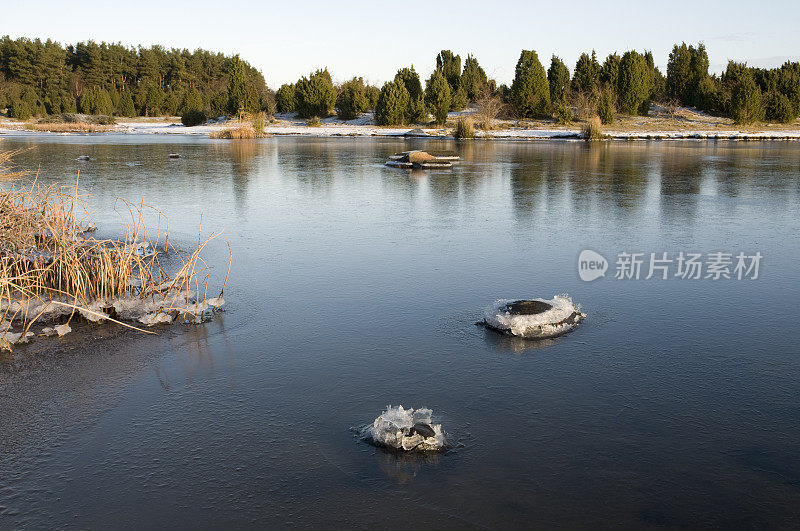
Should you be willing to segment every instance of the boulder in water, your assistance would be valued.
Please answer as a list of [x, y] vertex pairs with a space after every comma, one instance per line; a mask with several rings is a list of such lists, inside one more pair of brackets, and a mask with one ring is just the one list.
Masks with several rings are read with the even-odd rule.
[[405, 162], [409, 162], [415, 165], [419, 165], [430, 162], [436, 160], [436, 157], [424, 151], [410, 151], [406, 157]]
[[390, 166], [397, 167], [417, 169], [424, 168], [451, 168], [453, 164], [459, 158], [453, 156], [443, 157], [435, 156], [424, 151], [419, 150], [415, 150], [397, 154], [390, 157], [386, 164]]
[[430, 136], [424, 130], [417, 128], [415, 128], [403, 134], [403, 136], [408, 137], [423, 137]]

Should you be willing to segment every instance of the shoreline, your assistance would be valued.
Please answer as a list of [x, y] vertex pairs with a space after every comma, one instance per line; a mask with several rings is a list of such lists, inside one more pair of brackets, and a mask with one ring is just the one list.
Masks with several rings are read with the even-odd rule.
[[[452, 129], [445, 127], [386, 127], [374, 125], [365, 117], [347, 122], [328, 118], [318, 126], [310, 126], [300, 121], [285, 118], [265, 125], [264, 132], [266, 138], [284, 136], [319, 138], [405, 138], [454, 139]], [[611, 126], [602, 132], [606, 141], [704, 140], [747, 141], [800, 141], [800, 129], [773, 126], [740, 128], [722, 128], [703, 126], [709, 124], [695, 123], [696, 127], [681, 128], [665, 126], [642, 130], [634, 126], [621, 124], [617, 127]], [[106, 131], [96, 132], [54, 132], [29, 130], [26, 122], [18, 122], [7, 119], [0, 119], [0, 137], [30, 136], [173, 135], [192, 137], [207, 137], [213, 132], [237, 126], [238, 122], [226, 121], [190, 127], [183, 126], [178, 118], [166, 118], [159, 121], [121, 121]], [[511, 126], [507, 123], [502, 123], [491, 131], [475, 130], [475, 140], [539, 141], [546, 140], [582, 140], [580, 126], [560, 127], [545, 123], [540, 127]]]

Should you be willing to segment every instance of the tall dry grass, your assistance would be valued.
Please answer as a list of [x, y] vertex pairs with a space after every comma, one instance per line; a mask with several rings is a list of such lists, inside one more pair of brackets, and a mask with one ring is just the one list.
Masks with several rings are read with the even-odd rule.
[[454, 131], [454, 138], [459, 139], [471, 139], [475, 138], [475, 132], [472, 118], [468, 116], [460, 116], [457, 121]]
[[[34, 322], [68, 313], [70, 320], [76, 313], [92, 320], [109, 320], [131, 328], [141, 329], [120, 320], [115, 311], [115, 302], [124, 301], [130, 307], [139, 302], [150, 302], [149, 310], [156, 318], [149, 322], [171, 322], [173, 318], [198, 320], [208, 308], [207, 300], [209, 279], [208, 268], [200, 255], [204, 246], [217, 235], [213, 234], [204, 241], [199, 238], [197, 248], [187, 253], [169, 242], [168, 219], [156, 209], [146, 205], [122, 201], [126, 211], [124, 238], [98, 239], [89, 235], [87, 193], [79, 189], [78, 183], [73, 187], [40, 184], [35, 180], [28, 185], [8, 184], [0, 192], [0, 347], [10, 350], [15, 334], [9, 334], [10, 326], [21, 326], [23, 342]], [[180, 265], [177, 272], [170, 276], [162, 259], [167, 254], [179, 257]], [[144, 222], [148, 210], [155, 212], [159, 220], [156, 233], [150, 232]], [[0, 154], [0, 167], [7, 166], [11, 154]]]
[[51, 123], [38, 123], [26, 124], [26, 129], [36, 131], [49, 132], [92, 133], [106, 132], [115, 130], [114, 125], [102, 125], [80, 122], [55, 122]]
[[232, 127], [211, 131], [208, 138], [215, 139], [251, 139], [259, 137], [263, 135], [263, 133], [259, 134], [250, 123], [241, 123]]
[[592, 116], [587, 122], [582, 125], [582, 130], [581, 135], [583, 139], [588, 140], [599, 140], [603, 138], [602, 129], [602, 124], [600, 118], [597, 116]]

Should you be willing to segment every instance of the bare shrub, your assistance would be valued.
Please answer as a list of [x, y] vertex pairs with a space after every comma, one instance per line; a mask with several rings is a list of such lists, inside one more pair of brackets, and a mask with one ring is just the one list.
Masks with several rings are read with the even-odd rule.
[[491, 94], [489, 91], [484, 90], [476, 102], [478, 109], [475, 115], [478, 127], [486, 131], [493, 129], [493, 122], [503, 109], [504, 105], [499, 97]]

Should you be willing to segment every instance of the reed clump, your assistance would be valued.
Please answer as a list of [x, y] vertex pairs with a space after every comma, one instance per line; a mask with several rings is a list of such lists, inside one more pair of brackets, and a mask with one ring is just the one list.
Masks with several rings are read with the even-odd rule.
[[471, 117], [465, 116], [460, 116], [457, 121], [454, 132], [454, 137], [457, 139], [472, 139], [475, 137], [475, 133], [473, 121]]
[[60, 132], [79, 133], [95, 133], [106, 132], [114, 130], [114, 125], [103, 125], [80, 122], [46, 122], [42, 123], [38, 123], [26, 124], [26, 129], [36, 131], [60, 133]]
[[251, 139], [263, 136], [263, 132], [260, 134], [256, 131], [251, 123], [241, 123], [232, 127], [211, 131], [208, 138], [217, 139]]
[[581, 135], [583, 139], [588, 140], [599, 140], [603, 138], [602, 130], [602, 126], [601, 119], [597, 116], [592, 116], [587, 122], [583, 124], [582, 129]]
[[[69, 330], [69, 322], [76, 316], [91, 321], [107, 321], [144, 331], [137, 326], [172, 322], [177, 319], [196, 322], [224, 303], [222, 296], [227, 276], [218, 297], [208, 298], [209, 274], [201, 253], [206, 244], [218, 235], [213, 234], [204, 241], [199, 238], [197, 248], [187, 253], [169, 242], [168, 221], [159, 211], [142, 203], [123, 202], [126, 212], [124, 238], [100, 239], [92, 236], [94, 227], [88, 220], [86, 201], [88, 194], [78, 188], [39, 184], [35, 181], [27, 186], [14, 183], [0, 191], [0, 349], [11, 350], [12, 344], [25, 342], [34, 335], [30, 328], [39, 321], [67, 318], [66, 326], [56, 327], [59, 335]], [[149, 232], [143, 221], [150, 209], [160, 219], [155, 234]], [[167, 272], [168, 266], [162, 259], [168, 255], [178, 257], [180, 265], [172, 276]], [[0, 154], [0, 168], [9, 156]]]

